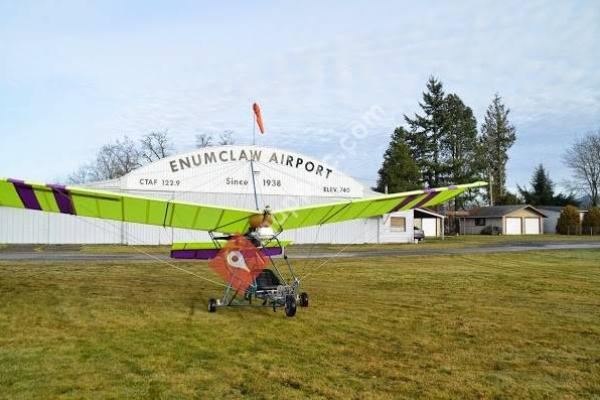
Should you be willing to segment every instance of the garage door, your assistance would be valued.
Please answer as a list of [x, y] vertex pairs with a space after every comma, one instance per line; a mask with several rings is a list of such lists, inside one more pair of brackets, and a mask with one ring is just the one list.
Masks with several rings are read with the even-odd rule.
[[427, 237], [436, 237], [437, 235], [437, 228], [436, 230], [437, 220], [434, 218], [423, 218], [422, 221], [422, 230], [424, 231], [424, 235]]
[[506, 234], [509, 235], [520, 235], [521, 233], [521, 218], [506, 218]]
[[540, 222], [539, 218], [526, 218], [525, 221], [525, 234], [540, 234]]

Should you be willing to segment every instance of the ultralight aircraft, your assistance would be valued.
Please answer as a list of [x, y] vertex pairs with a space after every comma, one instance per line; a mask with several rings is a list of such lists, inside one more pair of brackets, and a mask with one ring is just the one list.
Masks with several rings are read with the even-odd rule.
[[[0, 206], [158, 226], [207, 231], [213, 241], [205, 243], [174, 243], [171, 252], [171, 258], [210, 260], [209, 265], [227, 282], [222, 298], [208, 300], [208, 311], [215, 312], [218, 307], [229, 306], [254, 305], [276, 308], [283, 307], [287, 316], [294, 316], [298, 305], [302, 307], [308, 306], [308, 294], [300, 291], [300, 281], [286, 255], [285, 246], [289, 243], [278, 239], [282, 231], [379, 216], [393, 212], [440, 205], [469, 189], [485, 186], [487, 182], [482, 182], [384, 195], [367, 198], [278, 210], [272, 210], [267, 206], [261, 211], [240, 209], [93, 190], [84, 188], [0, 178]], [[282, 256], [289, 273], [284, 276], [274, 261], [274, 256]]]

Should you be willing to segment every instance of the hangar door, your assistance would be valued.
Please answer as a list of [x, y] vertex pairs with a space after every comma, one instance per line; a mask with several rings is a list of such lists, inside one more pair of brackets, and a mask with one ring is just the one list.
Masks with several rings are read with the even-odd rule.
[[540, 219], [538, 218], [525, 218], [525, 234], [540, 234]]
[[505, 234], [510, 235], [519, 235], [522, 233], [521, 224], [521, 218], [508, 217], [507, 219], [506, 217], [506, 230]]

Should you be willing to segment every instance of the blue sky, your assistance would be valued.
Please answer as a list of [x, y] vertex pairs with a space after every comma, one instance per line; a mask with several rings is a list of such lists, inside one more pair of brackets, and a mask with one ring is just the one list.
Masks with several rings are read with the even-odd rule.
[[[519, 136], [508, 165], [509, 186], [527, 183], [535, 165], [543, 161], [557, 184], [570, 176], [559, 159], [565, 147], [577, 136], [600, 126], [600, 1], [463, 2], [334, 1], [295, 2], [265, 2], [39, 1], [35, 2], [0, 0], [0, 175], [48, 182], [62, 178], [93, 157], [98, 147], [125, 134], [135, 137], [153, 130], [170, 129], [179, 151], [191, 150], [196, 133], [215, 133], [232, 129], [239, 143], [251, 141], [252, 125], [251, 102], [260, 102], [268, 132], [258, 143], [288, 148], [339, 164], [339, 168], [373, 185], [382, 155], [394, 127], [404, 122], [401, 115], [415, 113], [428, 75], [441, 78], [447, 92], [456, 92], [474, 111], [479, 122], [496, 91], [511, 109], [511, 117]], [[365, 124], [364, 114], [377, 107], [379, 117]], [[349, 145], [348, 136], [359, 131], [364, 134]]]

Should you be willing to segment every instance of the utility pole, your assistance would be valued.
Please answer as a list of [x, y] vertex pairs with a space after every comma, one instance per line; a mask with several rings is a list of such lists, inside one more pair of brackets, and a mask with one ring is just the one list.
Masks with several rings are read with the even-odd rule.
[[494, 206], [493, 191], [493, 176], [490, 171], [489, 176], [489, 198], [490, 206]]

